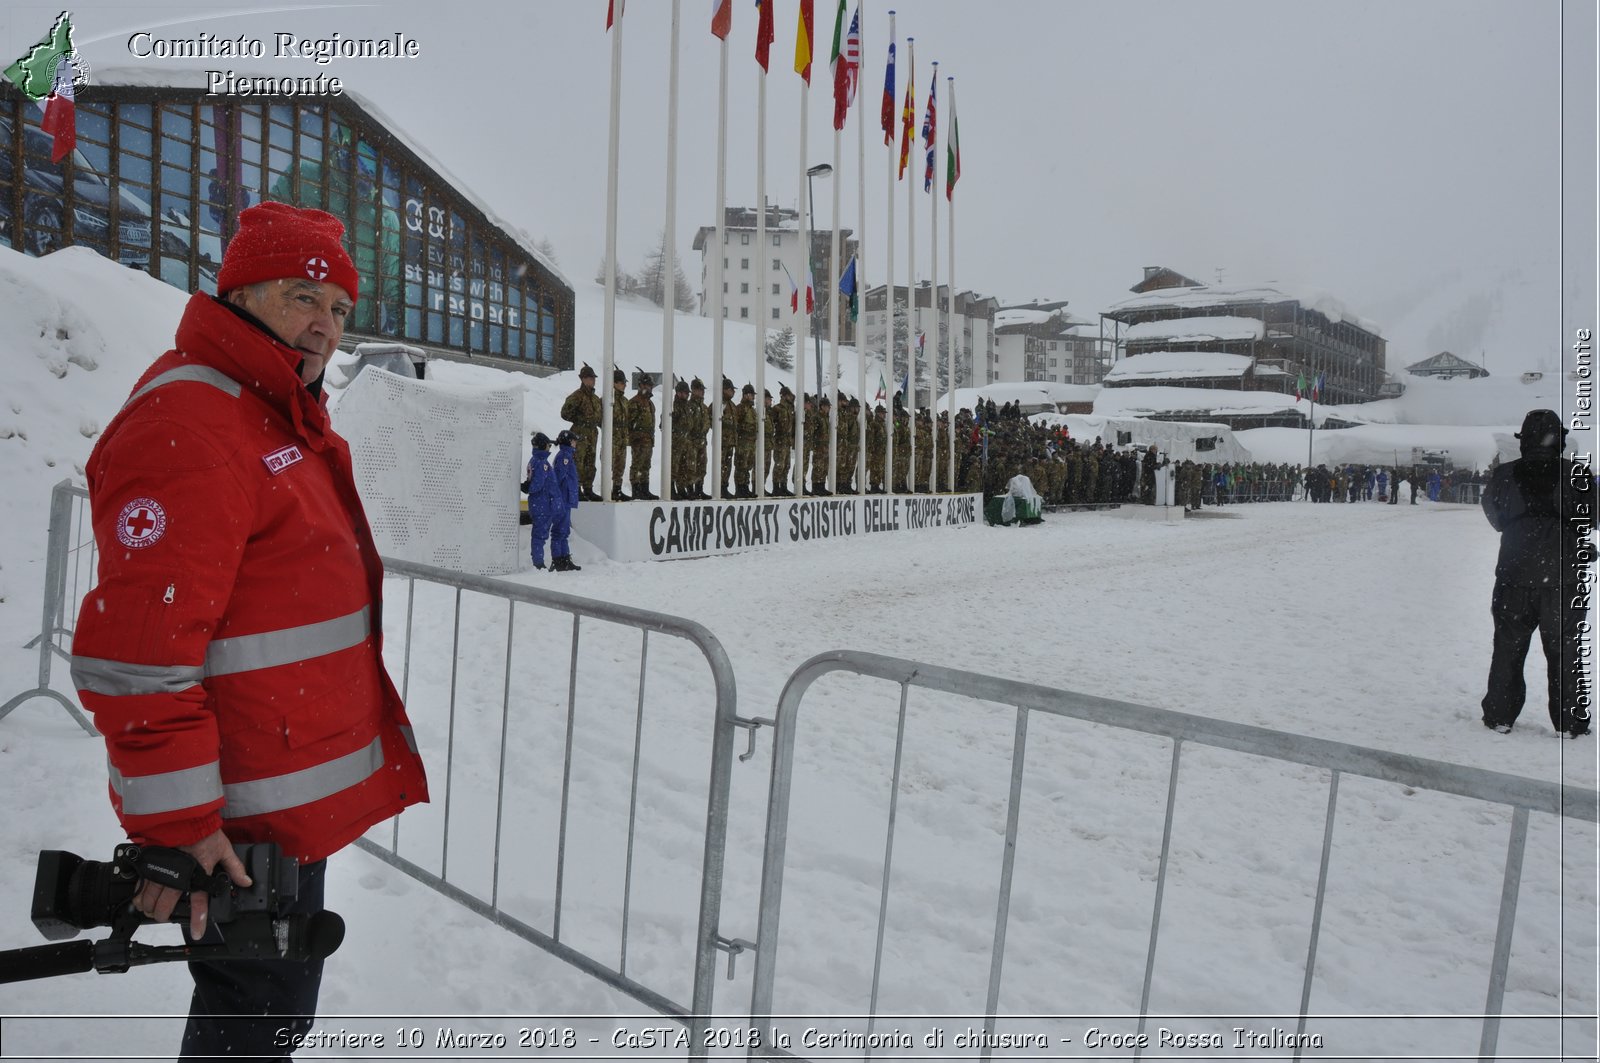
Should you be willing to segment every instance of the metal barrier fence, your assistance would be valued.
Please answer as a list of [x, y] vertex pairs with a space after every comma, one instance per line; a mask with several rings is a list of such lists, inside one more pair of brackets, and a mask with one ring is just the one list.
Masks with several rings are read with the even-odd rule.
[[[1340, 778], [1347, 774], [1509, 806], [1512, 818], [1479, 1050], [1482, 1060], [1495, 1058], [1530, 811], [1596, 823], [1600, 795], [1596, 791], [1296, 735], [863, 652], [833, 651], [809, 659], [792, 674], [781, 694], [776, 718], [751, 1015], [752, 1027], [771, 1030], [796, 731], [802, 699], [816, 681], [829, 673], [846, 672], [896, 683], [900, 689], [869, 1008], [867, 1034], [870, 1038], [877, 1014], [905, 737], [908, 694], [912, 687], [1015, 708], [1010, 780], [983, 1028], [985, 1046], [994, 1032], [1004, 963], [1030, 712], [1038, 712], [1171, 739], [1172, 745], [1164, 823], [1139, 1012], [1139, 1035], [1145, 1032], [1167, 878], [1181, 756], [1186, 742], [1330, 771], [1326, 816], [1300, 1003], [1297, 1039], [1305, 1034], [1327, 885]], [[750, 1051], [750, 1057], [793, 1058], [770, 1045]]]
[[40, 635], [26, 645], [40, 649], [36, 686], [20, 693], [0, 705], [0, 721], [22, 703], [42, 696], [60, 704], [89, 735], [99, 735], [74, 701], [51, 687], [52, 660], [55, 655], [70, 663], [70, 648], [76, 607], [95, 580], [98, 556], [90, 521], [87, 491], [63, 479], [52, 490]]
[[[404, 628], [392, 624], [397, 601], [390, 584], [388, 646], [403, 638], [405, 647], [400, 679], [404, 696], [430, 666], [441, 689], [411, 702], [413, 727], [443, 731], [443, 770], [431, 763], [432, 804], [414, 809], [401, 845], [401, 816], [356, 841], [359, 847], [453, 900], [690, 1029], [691, 1045], [704, 1046], [713, 1006], [716, 952], [742, 952], [751, 943], [718, 937], [734, 730], [759, 724], [738, 718], [735, 675], [719, 640], [698, 623], [666, 615], [386, 558], [386, 577], [406, 582]], [[699, 863], [691, 1000], [685, 1003], [627, 973], [641, 785], [641, 739], [648, 717], [651, 633], [685, 643], [709, 668], [710, 756], [704, 838]], [[586, 621], [611, 626], [611, 632], [638, 632], [637, 693], [633, 704], [631, 769], [627, 774], [627, 805], [612, 821], [625, 820], [615, 964], [564, 940], [562, 920], [566, 907], [575, 731], [583, 722], [578, 711], [580, 697], [593, 691], [600, 710], [617, 701], [605, 674], [580, 691], [579, 647]], [[519, 774], [508, 770], [509, 732], [522, 716], [532, 715], [525, 698], [514, 697], [513, 674], [519, 608], [570, 617], [564, 733], [555, 747], [562, 751], [558, 817], [549, 864], [554, 868], [552, 923], [548, 934], [508, 910], [502, 881], [511, 856], [502, 850], [509, 826], [519, 850], [534, 811], [518, 806], [507, 793]], [[25, 701], [42, 696], [63, 705], [91, 736], [97, 733], [73, 700], [50, 686], [52, 657], [69, 661], [77, 605], [94, 585], [97, 559], [85, 490], [64, 480], [53, 488], [41, 634], [38, 684], [0, 706], [0, 719]], [[452, 801], [468, 808], [462, 818], [474, 825], [489, 808], [473, 809], [466, 782], [490, 774], [494, 780], [491, 871], [474, 875], [471, 862], [485, 838], [468, 837], [469, 853], [452, 867]], [[483, 640], [462, 644], [463, 617], [477, 599], [504, 625], [503, 646]], [[465, 682], [499, 674], [499, 705], [461, 704], [457, 692]], [[469, 747], [483, 729], [486, 706], [498, 710], [497, 756], [472, 761]], [[536, 669], [558, 659], [537, 626], [520, 648], [535, 642], [538, 652], [527, 655]], [[451, 613], [431, 601], [418, 610], [419, 589], [424, 597], [449, 599]], [[423, 749], [425, 761], [437, 756], [437, 742]], [[612, 644], [608, 667], [620, 659], [620, 651]], [[438, 824], [427, 819], [432, 808], [442, 809]], [[539, 804], [557, 804], [553, 793]]]

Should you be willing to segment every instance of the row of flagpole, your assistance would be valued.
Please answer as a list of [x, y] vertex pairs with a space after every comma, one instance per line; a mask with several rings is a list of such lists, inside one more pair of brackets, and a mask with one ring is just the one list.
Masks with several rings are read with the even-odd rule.
[[[863, 51], [861, 3], [846, 27], [846, 0], [839, 1], [830, 64], [834, 84], [833, 193], [829, 270], [830, 405], [826, 483], [830, 492], [838, 489], [839, 296], [858, 298], [865, 284], [866, 194], [865, 114], [858, 113], [858, 235], [855, 259], [840, 269], [841, 133], [859, 85]], [[610, 498], [621, 486], [612, 483], [612, 444], [617, 392], [610, 384], [615, 368], [615, 300], [623, 16], [625, 0], [608, 0], [607, 29], [613, 34], [608, 162], [601, 447], [601, 498]], [[806, 197], [808, 108], [814, 39], [814, 0], [799, 0], [794, 69], [805, 85], [800, 94], [798, 227], [807, 262], [807, 298], [794, 291], [796, 405], [792, 456], [795, 493], [802, 491], [808, 474], [804, 460], [805, 347], [811, 324], [812, 219]], [[680, 1], [672, 0], [667, 129], [666, 220], [663, 236], [663, 320], [662, 363], [662, 488], [670, 490], [673, 475], [672, 432], [674, 310], [675, 306], [677, 134]], [[930, 364], [929, 407], [936, 405], [938, 337], [947, 341], [947, 426], [950, 436], [944, 482], [950, 490], [955, 474], [955, 398], [957, 329], [954, 324], [954, 187], [960, 173], [953, 78], [948, 77], [951, 113], [947, 170], [949, 299], [941, 312], [938, 291], [937, 195], [930, 197], [930, 308], [935, 342]], [[884, 371], [893, 379], [896, 296], [894, 269], [894, 184], [907, 171], [916, 109], [914, 38], [908, 37], [907, 81], [898, 160], [894, 158], [895, 14], [891, 9], [882, 116], [885, 147], [890, 148], [886, 210]], [[719, 65], [715, 247], [726, 248], [728, 47], [733, 0], [712, 0], [711, 32], [719, 39]], [[716, 497], [722, 497], [723, 409], [720, 384], [724, 376], [724, 257], [716, 249], [711, 253], [710, 310], [713, 321], [711, 470], [716, 477]], [[766, 255], [766, 82], [774, 33], [773, 0], [757, 0], [758, 111], [756, 144], [757, 244]], [[918, 354], [924, 333], [916, 328], [915, 201], [913, 182], [907, 181], [906, 373], [902, 383], [913, 418], [917, 409]], [[858, 328], [856, 390], [863, 407], [859, 420], [855, 481], [858, 489], [866, 488], [867, 422], [865, 337]], [[934, 63], [922, 133], [926, 155], [923, 190], [933, 194], [936, 167], [938, 62]], [[756, 284], [755, 390], [764, 395], [767, 327], [765, 283]], [[884, 468], [892, 490], [895, 421], [890, 400]], [[758, 417], [756, 470], [765, 470], [765, 412]], [[915, 422], [910, 433], [910, 468], [916, 469]], [[765, 495], [765, 475], [759, 475], [757, 495]]]

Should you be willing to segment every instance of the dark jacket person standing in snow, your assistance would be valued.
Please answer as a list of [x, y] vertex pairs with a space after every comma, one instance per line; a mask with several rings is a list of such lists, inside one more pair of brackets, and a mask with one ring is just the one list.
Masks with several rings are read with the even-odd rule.
[[[98, 583], [81, 604], [73, 645], [73, 682], [107, 744], [111, 802], [128, 837], [139, 843], [183, 850], [208, 873], [220, 868], [240, 887], [251, 883], [232, 843], [273, 841], [300, 864], [294, 915], [321, 911], [326, 858], [411, 804], [428, 800], [424, 772], [404, 709], [382, 661], [382, 568], [356, 489], [348, 446], [333, 430], [319, 396], [322, 374], [358, 297], [358, 275], [342, 243], [343, 227], [332, 215], [273, 202], [246, 209], [224, 254], [216, 296], [194, 293], [177, 328], [175, 345], [145, 372], [94, 448], [86, 469], [99, 559]], [[310, 1030], [318, 999], [322, 961], [231, 960], [189, 963], [195, 986], [182, 1045], [183, 1058], [285, 1057], [288, 1036]], [[181, 894], [174, 886], [141, 881], [132, 904], [155, 921], [168, 920]], [[203, 891], [193, 893], [186, 937], [221, 942]]]
[[1519, 715], [1525, 698], [1524, 663], [1534, 630], [1538, 630], [1548, 669], [1548, 707], [1553, 727], [1564, 736], [1575, 737], [1589, 732], [1591, 705], [1582, 652], [1594, 554], [1589, 535], [1595, 524], [1595, 485], [1587, 465], [1561, 457], [1566, 430], [1554, 410], [1534, 410], [1527, 414], [1519, 434], [1521, 458], [1497, 467], [1480, 502], [1487, 517], [1501, 537], [1492, 602], [1494, 642], [1487, 692], [1481, 702], [1485, 726], [1506, 734]]

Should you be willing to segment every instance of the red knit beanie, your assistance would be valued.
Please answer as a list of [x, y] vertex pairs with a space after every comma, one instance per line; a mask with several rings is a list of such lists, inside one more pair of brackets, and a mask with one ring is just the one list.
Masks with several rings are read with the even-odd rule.
[[358, 299], [358, 274], [342, 242], [344, 227], [338, 218], [324, 211], [275, 202], [264, 202], [243, 210], [238, 217], [238, 229], [225, 251], [217, 286], [219, 295], [261, 281], [302, 278], [337, 284], [346, 290], [352, 300]]

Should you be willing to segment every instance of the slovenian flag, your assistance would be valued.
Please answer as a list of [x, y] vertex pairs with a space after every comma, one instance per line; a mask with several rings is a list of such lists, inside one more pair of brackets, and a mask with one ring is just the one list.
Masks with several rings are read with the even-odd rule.
[[894, 129], [894, 110], [896, 45], [892, 38], [889, 44], [883, 95], [881, 105], [881, 123], [884, 135], [884, 146], [892, 146]]
[[712, 0], [711, 32], [717, 37], [725, 41], [731, 29], [732, 0]]

